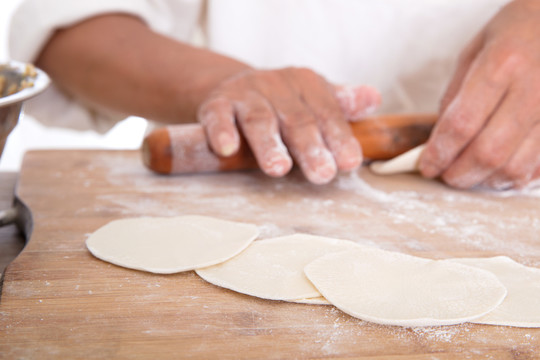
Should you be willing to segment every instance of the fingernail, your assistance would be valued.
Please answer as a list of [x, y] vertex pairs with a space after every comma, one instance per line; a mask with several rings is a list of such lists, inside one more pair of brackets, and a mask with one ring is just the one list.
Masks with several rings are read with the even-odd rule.
[[328, 183], [336, 176], [337, 170], [336, 164], [333, 161], [318, 167], [310, 178], [310, 181], [316, 184], [324, 184]]
[[238, 144], [235, 138], [230, 135], [231, 134], [225, 133], [221, 133], [218, 137], [219, 146], [220, 150], [220, 154], [225, 157], [233, 155], [237, 150], [238, 148]]
[[306, 175], [310, 181], [315, 184], [324, 184], [328, 183], [336, 176], [337, 170], [337, 166], [332, 155], [328, 150], [322, 149], [315, 149], [310, 155], [316, 159], [316, 164], [315, 168], [311, 171], [309, 171]]
[[291, 159], [288, 155], [281, 152], [275, 152], [269, 156], [264, 165], [263, 171], [270, 176], [276, 177], [280, 177], [286, 175], [291, 169], [293, 164]]
[[341, 170], [348, 171], [353, 170], [362, 164], [363, 158], [361, 150], [358, 142], [354, 140], [344, 144], [341, 150], [338, 158], [340, 159], [339, 166]]
[[374, 88], [367, 86], [363, 86], [364, 100], [365, 101], [364, 106], [367, 109], [364, 111], [374, 111], [381, 103], [381, 96], [379, 92]]
[[352, 95], [348, 109], [348, 113], [350, 120], [355, 121], [360, 120], [372, 114], [376, 111], [379, 106], [381, 102], [381, 96], [377, 90], [371, 87], [367, 86], [359, 86], [351, 88], [350, 92]]
[[365, 116], [373, 114], [376, 110], [377, 109], [377, 105], [371, 104], [373, 105], [370, 105], [363, 110], [363, 115]]

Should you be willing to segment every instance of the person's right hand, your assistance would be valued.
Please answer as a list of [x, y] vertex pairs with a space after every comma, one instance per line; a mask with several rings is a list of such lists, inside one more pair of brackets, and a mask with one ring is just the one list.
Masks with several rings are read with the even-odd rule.
[[441, 102], [440, 116], [420, 160], [419, 166], [423, 175], [429, 178], [441, 177], [450, 186], [465, 189], [481, 186], [499, 190], [535, 185], [540, 176], [540, 0], [513, 0], [501, 9], [461, 54], [456, 71]]
[[275, 177], [283, 176], [290, 171], [294, 159], [310, 182], [317, 184], [327, 183], [335, 177], [338, 170], [349, 171], [361, 166], [362, 160], [361, 146], [353, 136], [347, 121], [359, 119], [375, 109], [380, 103], [380, 96], [376, 90], [367, 86], [349, 87], [335, 86], [327, 82], [323, 77], [308, 69], [302, 68], [286, 68], [277, 70], [246, 70], [229, 78], [218, 85], [198, 108], [198, 119], [205, 128], [210, 145], [216, 154], [226, 157], [234, 154], [240, 147], [240, 130], [246, 139], [257, 160], [260, 167], [266, 174]]

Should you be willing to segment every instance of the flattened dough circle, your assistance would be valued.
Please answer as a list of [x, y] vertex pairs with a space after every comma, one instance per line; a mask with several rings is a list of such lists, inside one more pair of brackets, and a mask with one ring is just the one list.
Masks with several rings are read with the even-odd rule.
[[205, 280], [215, 285], [246, 294], [266, 299], [277, 300], [300, 300], [320, 297], [321, 295], [305, 276], [303, 269], [309, 262], [327, 253], [356, 249], [359, 245], [351, 241], [328, 238], [302, 234], [293, 235], [257, 241], [251, 244], [247, 249], [237, 256], [224, 263], [210, 267], [196, 270], [197, 274]]
[[444, 261], [436, 261], [375, 249], [362, 249], [325, 255], [306, 266], [305, 271], [306, 275], [326, 299], [343, 311], [355, 317], [380, 324], [410, 326], [428, 326], [457, 324], [477, 318], [490, 312], [500, 304], [506, 295], [506, 289], [496, 276], [487, 271], [467, 266], [452, 266], [461, 264]]
[[160, 217], [148, 217], [124, 219], [113, 221], [102, 227], [92, 234], [86, 241], [87, 248], [94, 256], [108, 262], [124, 267], [156, 273], [166, 274], [191, 270], [220, 263], [236, 255], [246, 248], [259, 234], [258, 228], [254, 225], [223, 220], [202, 216], [192, 215], [166, 218]]
[[499, 256], [490, 258], [466, 258], [450, 259], [453, 261], [487, 270], [493, 273], [504, 284], [508, 291], [508, 295], [500, 305], [494, 310], [486, 315], [470, 322], [485, 324], [510, 326], [519, 327], [540, 327], [540, 269], [524, 266], [505, 256]]

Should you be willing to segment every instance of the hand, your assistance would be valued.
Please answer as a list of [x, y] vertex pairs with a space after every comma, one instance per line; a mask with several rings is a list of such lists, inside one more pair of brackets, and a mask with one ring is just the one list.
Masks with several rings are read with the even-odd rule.
[[250, 69], [242, 72], [224, 81], [214, 89], [199, 108], [198, 119], [205, 128], [210, 145], [215, 153], [225, 157], [234, 154], [239, 148], [241, 130], [254, 154], [261, 169], [270, 176], [279, 177], [288, 173], [292, 166], [294, 158], [309, 181], [316, 184], [329, 183], [335, 176], [338, 169], [346, 171], [354, 169], [361, 165], [362, 157], [360, 145], [353, 136], [347, 121], [361, 117], [366, 111], [373, 110], [380, 102], [380, 96], [374, 89], [367, 87], [335, 87], [311, 70], [298, 68], [284, 68], [286, 69], [263, 71]]
[[441, 115], [419, 163], [423, 175], [431, 178], [441, 176], [446, 183], [457, 188], [470, 188], [477, 185], [482, 185], [497, 189], [516, 188], [524, 187], [534, 179], [540, 177], [540, 0], [515, 0], [502, 9], [462, 53], [454, 76], [441, 103]]
[[349, 170], [358, 166], [362, 159], [360, 148], [345, 120], [358, 118], [380, 103], [380, 95], [369, 87], [334, 87], [311, 70], [290, 68], [271, 71], [258, 71], [237, 60], [163, 36], [151, 30], [141, 19], [123, 14], [108, 14], [88, 19], [56, 32], [39, 55], [38, 64], [51, 75], [57, 85], [72, 96], [96, 107], [143, 117], [165, 123], [178, 123], [192, 121], [196, 116], [205, 128], [211, 147], [219, 156], [233, 155], [239, 147], [241, 130], [263, 171], [272, 176], [284, 176], [292, 166], [292, 155], [309, 180], [315, 183], [327, 183], [335, 176], [337, 169]]

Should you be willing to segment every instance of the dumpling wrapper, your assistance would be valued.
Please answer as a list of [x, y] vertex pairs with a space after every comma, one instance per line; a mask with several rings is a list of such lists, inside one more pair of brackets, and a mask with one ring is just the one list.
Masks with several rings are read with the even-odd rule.
[[407, 326], [429, 326], [458, 324], [481, 317], [496, 308], [503, 300], [507, 292], [503, 284], [490, 272], [448, 261], [437, 261], [376, 249], [362, 249], [324, 255], [306, 266], [305, 271], [306, 275], [328, 301], [341, 310], [355, 317], [368, 321], [381, 324]]
[[304, 234], [296, 234], [271, 239], [255, 241], [247, 249], [237, 256], [224, 263], [201, 269], [197, 269], [196, 273], [205, 280], [215, 285], [256, 297], [273, 300], [300, 300], [320, 297], [321, 295], [306, 277], [303, 270], [306, 265], [315, 259], [328, 253], [355, 249], [361, 246], [351, 241], [328, 238]]
[[191, 270], [220, 263], [236, 255], [246, 248], [260, 234], [257, 226], [248, 224], [217, 219], [211, 217], [193, 215], [174, 217], [147, 217], [124, 219], [112, 221], [91, 234], [86, 243], [88, 249], [95, 257], [123, 267], [155, 273], [168, 274]]
[[418, 165], [421, 154], [425, 147], [425, 144], [422, 144], [392, 159], [385, 161], [376, 161], [370, 164], [370, 170], [376, 174], [383, 175], [388, 175], [411, 172], [418, 172]]
[[540, 269], [531, 267], [524, 266], [505, 256], [499, 256], [490, 258], [458, 258], [449, 260], [463, 264], [480, 268], [492, 272], [507, 288], [508, 294], [502, 303], [493, 311], [477, 319], [471, 321], [473, 323], [535, 328], [540, 327]]

